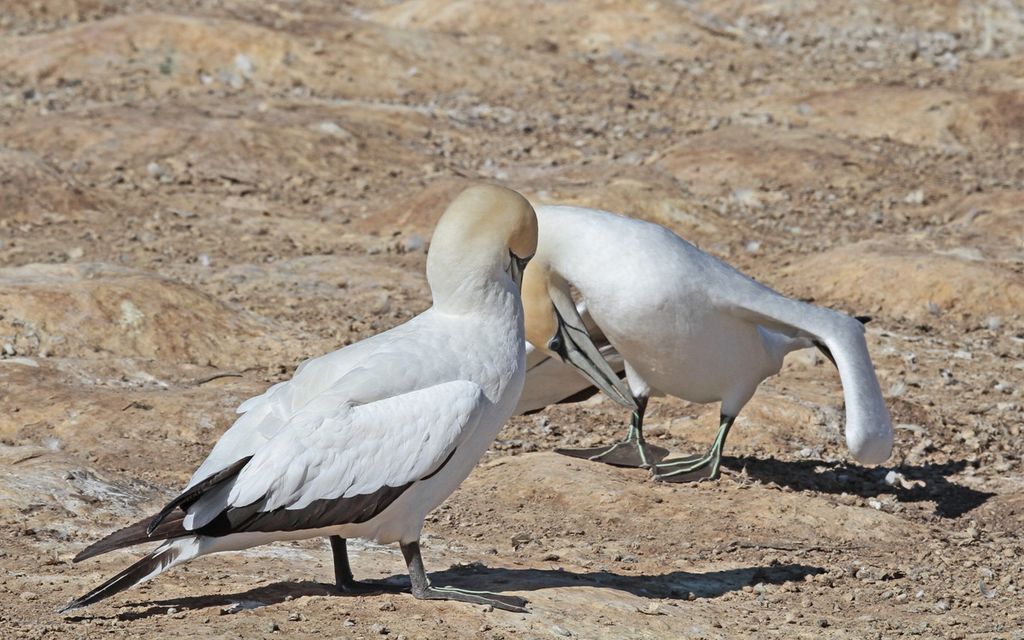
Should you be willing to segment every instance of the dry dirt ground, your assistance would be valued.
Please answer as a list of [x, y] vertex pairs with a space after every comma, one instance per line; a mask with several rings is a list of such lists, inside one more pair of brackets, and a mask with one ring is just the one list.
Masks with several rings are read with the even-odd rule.
[[[0, 635], [4, 638], [742, 638], [1024, 638], [1022, 421], [1024, 397], [1024, 10], [1015, 0], [807, 2], [717, 0], [479, 1], [0, 0]], [[896, 453], [886, 468], [862, 468], [847, 460], [837, 374], [812, 353], [792, 355], [781, 375], [766, 382], [738, 421], [720, 482], [688, 486], [654, 485], [643, 471], [614, 469], [551, 454], [555, 446], [610, 442], [624, 432], [625, 412], [601, 398], [513, 420], [470, 479], [427, 521], [424, 556], [436, 582], [520, 594], [532, 600], [529, 616], [391, 594], [356, 598], [333, 594], [328, 546], [316, 540], [203, 559], [92, 608], [62, 617], [53, 610], [131, 562], [127, 551], [73, 566], [69, 558], [99, 536], [161, 506], [183, 484], [245, 398], [290, 375], [298, 362], [402, 322], [430, 304], [422, 272], [431, 226], [452, 193], [471, 180], [501, 181], [539, 202], [583, 203], [657, 221], [789, 295], [872, 317], [867, 337], [896, 427]], [[657, 399], [648, 422], [652, 439], [681, 453], [705, 448], [713, 436], [718, 408]], [[406, 569], [396, 548], [367, 545], [353, 553], [356, 576], [402, 583]]]

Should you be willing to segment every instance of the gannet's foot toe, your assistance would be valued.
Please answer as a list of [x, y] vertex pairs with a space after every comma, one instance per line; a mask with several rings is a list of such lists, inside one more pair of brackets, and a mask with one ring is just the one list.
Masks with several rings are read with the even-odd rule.
[[680, 483], [697, 482], [705, 480], [717, 480], [720, 476], [720, 459], [714, 456], [710, 457], [706, 455], [694, 455], [677, 458], [663, 460], [652, 468], [652, 478], [656, 481], [674, 483]]
[[638, 445], [636, 441], [625, 441], [609, 446], [581, 449], [555, 449], [556, 453], [572, 457], [600, 462], [615, 466], [637, 468], [647, 468], [658, 463], [668, 455], [668, 450], [661, 447], [646, 444]]

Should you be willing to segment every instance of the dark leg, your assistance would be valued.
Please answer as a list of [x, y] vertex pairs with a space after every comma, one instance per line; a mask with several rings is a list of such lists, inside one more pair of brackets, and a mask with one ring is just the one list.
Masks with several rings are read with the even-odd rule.
[[384, 590], [380, 586], [361, 583], [354, 580], [347, 554], [347, 546], [346, 539], [339, 536], [329, 536], [333, 554], [336, 585], [337, 589], [343, 593], [356, 594], [379, 593]]
[[678, 483], [717, 479], [719, 475], [721, 456], [726, 438], [735, 418], [723, 414], [721, 418], [720, 427], [714, 443], [706, 454], [663, 460], [657, 463], [652, 470], [653, 479], [661, 481]]
[[501, 595], [483, 591], [473, 591], [458, 589], [451, 587], [434, 587], [430, 585], [423, 564], [418, 541], [410, 543], [401, 543], [401, 549], [409, 570], [412, 594], [416, 599], [435, 600], [451, 600], [492, 606], [496, 608], [519, 613], [528, 613], [524, 606], [529, 602], [521, 597]]
[[649, 445], [644, 440], [642, 431], [644, 414], [648, 400], [648, 396], [634, 397], [638, 409], [633, 412], [629, 431], [626, 440], [609, 446], [581, 449], [555, 449], [556, 453], [573, 457], [601, 462], [615, 466], [649, 468], [658, 463], [668, 454], [667, 450], [660, 447]]

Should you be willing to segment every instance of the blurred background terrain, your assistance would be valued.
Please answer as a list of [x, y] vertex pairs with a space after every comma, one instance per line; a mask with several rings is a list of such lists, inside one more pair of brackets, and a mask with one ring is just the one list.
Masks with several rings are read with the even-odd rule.
[[[1012, 0], [887, 2], [410, 0], [405, 2], [0, 0], [0, 525], [0, 622], [3, 638], [228, 637], [716, 638], [1022, 638], [1024, 299], [1024, 7]], [[687, 486], [654, 485], [642, 472], [584, 463], [549, 453], [555, 445], [587, 446], [621, 437], [628, 415], [603, 398], [512, 420], [474, 475], [426, 523], [424, 557], [437, 582], [518, 593], [532, 599], [531, 616], [399, 596], [334, 597], [328, 547], [320, 539], [204, 559], [69, 619], [52, 611], [130, 562], [123, 551], [74, 567], [68, 559], [88, 543], [170, 499], [230, 422], [238, 402], [289, 376], [298, 362], [398, 324], [430, 305], [423, 270], [432, 224], [454, 192], [476, 180], [502, 182], [534, 200], [601, 207], [658, 222], [788, 295], [872, 318], [868, 340], [897, 429], [897, 447], [888, 468], [868, 469], [846, 463], [839, 380], [830, 363], [811, 353], [792, 355], [781, 375], [766, 382], [736, 423], [721, 481]], [[650, 439], [679, 453], [705, 449], [717, 426], [717, 407], [657, 399], [647, 413]], [[399, 549], [363, 545], [352, 555], [357, 579], [404, 575]]]

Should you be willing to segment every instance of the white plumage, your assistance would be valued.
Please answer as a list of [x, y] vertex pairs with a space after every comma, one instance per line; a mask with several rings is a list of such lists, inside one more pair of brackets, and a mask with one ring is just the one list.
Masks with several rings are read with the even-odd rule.
[[[620, 465], [652, 467], [657, 478], [678, 481], [717, 476], [719, 455], [729, 426], [763, 380], [779, 371], [786, 353], [816, 345], [837, 364], [846, 400], [846, 438], [849, 449], [859, 461], [878, 464], [890, 457], [893, 430], [866, 346], [860, 321], [840, 313], [784, 297], [700, 250], [662, 226], [597, 210], [564, 206], [536, 207], [540, 230], [538, 252], [526, 273], [523, 294], [527, 320], [527, 335], [533, 345], [552, 357], [552, 310], [560, 317], [578, 313], [573, 304], [559, 304], [573, 287], [584, 306], [575, 324], [590, 326], [596, 342], [610, 362], [624, 372], [637, 409], [627, 442], [611, 447], [561, 452]], [[642, 442], [642, 416], [648, 395], [668, 394], [699, 403], [720, 402], [723, 420], [716, 446], [707, 455], [660, 461], [661, 453]], [[590, 384], [553, 357], [545, 361], [543, 354], [528, 348], [531, 366], [517, 412], [530, 411], [578, 392]]]
[[407, 323], [299, 366], [294, 377], [241, 404], [235, 424], [223, 435], [179, 497], [157, 516], [115, 533], [82, 553], [78, 559], [153, 539], [167, 542], [128, 570], [65, 608], [84, 606], [150, 578], [168, 568], [207, 553], [244, 548], [276, 540], [332, 535], [339, 588], [355, 589], [345, 554], [344, 538], [356, 537], [403, 545], [416, 597], [456, 599], [521, 610], [523, 599], [431, 588], [423, 572], [418, 543], [424, 517], [466, 478], [512, 412], [524, 381], [524, 332], [519, 288], [522, 269], [536, 246], [536, 221], [530, 204], [515, 192], [495, 187], [474, 187], [463, 192], [442, 216], [434, 233], [427, 269], [435, 305]]

